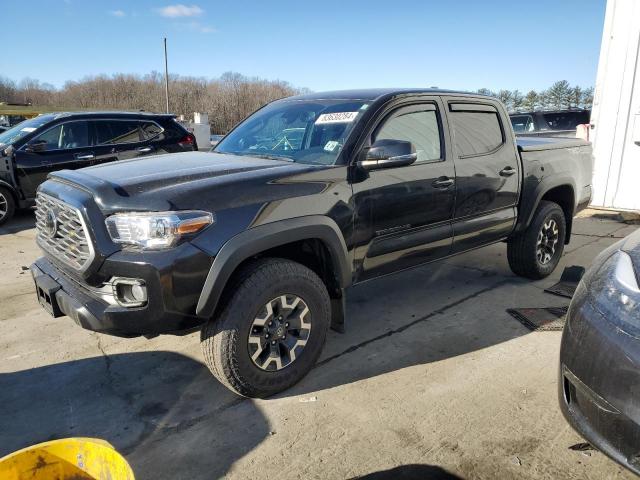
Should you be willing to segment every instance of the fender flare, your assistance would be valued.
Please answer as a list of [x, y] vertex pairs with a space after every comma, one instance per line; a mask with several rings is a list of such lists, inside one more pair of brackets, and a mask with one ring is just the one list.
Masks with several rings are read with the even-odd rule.
[[196, 307], [196, 315], [205, 318], [210, 318], [214, 313], [223, 290], [232, 274], [243, 261], [266, 250], [296, 241], [311, 239], [317, 239], [323, 242], [328, 249], [339, 286], [343, 289], [350, 285], [352, 272], [347, 249], [343, 236], [337, 224], [331, 218], [320, 215], [313, 215], [279, 221], [258, 226], [247, 230], [233, 237], [224, 244], [214, 259], [206, 279]]
[[536, 185], [530, 194], [524, 193], [527, 197], [535, 199], [531, 202], [523, 205], [519, 212], [519, 222], [515, 229], [514, 233], [518, 233], [524, 231], [530, 224], [543, 196], [551, 190], [558, 187], [567, 186], [571, 187], [574, 195], [573, 204], [573, 211], [571, 217], [566, 220], [571, 222], [576, 209], [578, 192], [577, 191], [574, 179], [568, 176], [562, 176], [560, 177], [549, 177]]

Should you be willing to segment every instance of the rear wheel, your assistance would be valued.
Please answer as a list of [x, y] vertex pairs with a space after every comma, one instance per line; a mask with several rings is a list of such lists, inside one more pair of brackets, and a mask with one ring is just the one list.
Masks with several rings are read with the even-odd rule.
[[11, 192], [7, 189], [3, 187], [0, 187], [0, 226], [11, 218], [12, 218], [15, 211], [15, 200]]
[[530, 225], [525, 231], [508, 241], [508, 259], [511, 270], [516, 274], [527, 278], [536, 279], [544, 278], [554, 271], [563, 253], [566, 231], [566, 222], [563, 210], [558, 204], [548, 201], [541, 201]]
[[218, 315], [207, 323], [201, 333], [201, 344], [206, 364], [217, 379], [234, 392], [247, 397], [267, 397], [290, 387], [302, 379], [313, 366], [321, 352], [330, 322], [330, 301], [325, 285], [315, 273], [306, 267], [293, 261], [272, 258], [252, 262], [235, 275], [229, 289], [231, 293]]

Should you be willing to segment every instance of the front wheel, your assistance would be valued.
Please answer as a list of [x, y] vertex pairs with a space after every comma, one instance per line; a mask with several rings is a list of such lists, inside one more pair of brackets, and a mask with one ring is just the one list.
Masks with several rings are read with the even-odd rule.
[[205, 325], [201, 333], [201, 344], [206, 364], [217, 379], [234, 392], [247, 397], [266, 397], [291, 387], [306, 375], [316, 362], [321, 352], [330, 323], [330, 302], [328, 293], [322, 281], [313, 271], [298, 263], [284, 259], [271, 258], [255, 261], [245, 266], [231, 279], [230, 292], [221, 311]]
[[517, 275], [532, 279], [541, 279], [546, 277], [554, 271], [558, 264], [563, 252], [566, 232], [566, 222], [563, 210], [558, 204], [550, 201], [541, 201], [528, 228], [523, 232], [508, 241], [507, 250], [509, 264], [512, 271]]

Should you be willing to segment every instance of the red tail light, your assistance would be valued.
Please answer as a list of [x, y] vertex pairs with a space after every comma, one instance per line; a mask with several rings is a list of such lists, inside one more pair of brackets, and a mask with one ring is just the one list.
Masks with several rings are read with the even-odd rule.
[[188, 134], [178, 141], [178, 144], [184, 148], [185, 147], [191, 147], [195, 148], [196, 143], [194, 134], [189, 133]]

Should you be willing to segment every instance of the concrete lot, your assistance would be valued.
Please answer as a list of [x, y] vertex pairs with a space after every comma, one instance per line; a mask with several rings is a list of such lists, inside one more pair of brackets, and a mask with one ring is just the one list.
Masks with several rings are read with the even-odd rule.
[[161, 337], [151, 340], [108, 337], [81, 330], [69, 318], [53, 319], [37, 306], [27, 266], [36, 258], [32, 213], [24, 212], [0, 234], [0, 456], [33, 443], [66, 436], [94, 436], [106, 439], [126, 455], [139, 479], [286, 478], [344, 479], [385, 471], [367, 478], [397, 478], [401, 472], [420, 478], [482, 478], [625, 479], [633, 476], [598, 452], [575, 452], [568, 447], [583, 441], [564, 421], [557, 405], [556, 382], [560, 332], [530, 332], [505, 312], [508, 307], [563, 306], [568, 300], [542, 292], [557, 281], [564, 265], [588, 265], [599, 251], [639, 227], [600, 218], [579, 218], [574, 228], [575, 235], [555, 276], [535, 283], [514, 277], [508, 269], [504, 243], [350, 289], [348, 305], [348, 331], [344, 336], [331, 331], [321, 362], [299, 385], [274, 399], [255, 401], [236, 397], [216, 382], [202, 363], [197, 334], [181, 337]]

